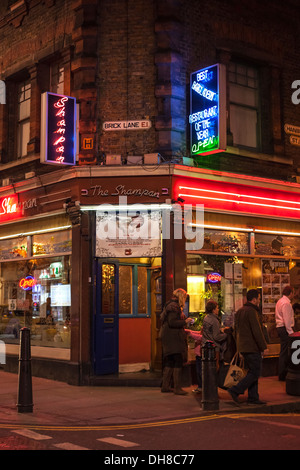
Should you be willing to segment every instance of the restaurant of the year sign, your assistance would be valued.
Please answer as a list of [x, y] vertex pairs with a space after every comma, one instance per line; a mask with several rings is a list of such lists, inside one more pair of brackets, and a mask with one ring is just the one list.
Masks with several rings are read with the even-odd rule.
[[210, 154], [226, 150], [226, 80], [225, 69], [222, 64], [217, 64], [197, 71], [191, 74], [190, 87], [190, 113], [189, 117], [190, 129], [190, 146], [191, 156], [195, 156], [201, 154]]

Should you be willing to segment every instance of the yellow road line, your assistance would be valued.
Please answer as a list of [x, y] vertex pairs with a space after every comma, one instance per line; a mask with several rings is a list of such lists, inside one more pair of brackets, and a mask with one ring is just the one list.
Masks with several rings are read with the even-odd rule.
[[161, 421], [145, 423], [129, 424], [101, 425], [71, 426], [64, 425], [48, 425], [12, 423], [0, 423], [0, 429], [18, 429], [23, 428], [42, 431], [96, 431], [119, 430], [124, 430], [148, 428], [193, 423], [226, 418], [233, 419], [244, 419], [254, 417], [283, 417], [295, 415], [300, 416], [293, 413], [286, 414], [254, 413], [244, 413], [234, 414], [228, 413], [230, 414], [218, 414], [203, 416]]

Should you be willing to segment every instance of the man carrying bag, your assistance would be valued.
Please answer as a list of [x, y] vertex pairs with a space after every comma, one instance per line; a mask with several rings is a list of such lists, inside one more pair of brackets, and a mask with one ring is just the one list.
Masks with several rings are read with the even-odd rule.
[[258, 386], [258, 380], [261, 374], [262, 358], [263, 351], [267, 348], [267, 344], [265, 340], [258, 314], [259, 312], [260, 294], [256, 289], [252, 289], [247, 292], [247, 301], [245, 305], [236, 312], [234, 324], [234, 335], [236, 342], [237, 350], [244, 357], [245, 367], [248, 371], [247, 374], [239, 383], [228, 389], [228, 391], [234, 401], [239, 404], [238, 396], [244, 393], [248, 388], [248, 404], [266, 404], [259, 399]]

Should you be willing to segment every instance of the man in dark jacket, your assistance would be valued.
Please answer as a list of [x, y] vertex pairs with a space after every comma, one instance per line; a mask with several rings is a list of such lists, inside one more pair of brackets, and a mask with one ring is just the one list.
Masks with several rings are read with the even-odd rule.
[[247, 292], [247, 301], [245, 305], [235, 313], [234, 334], [236, 342], [237, 351], [243, 355], [246, 369], [248, 370], [247, 374], [239, 383], [227, 390], [235, 402], [239, 404], [238, 395], [243, 394], [248, 388], [248, 403], [255, 404], [266, 404], [259, 399], [258, 386], [258, 380], [261, 374], [262, 358], [263, 351], [267, 348], [267, 344], [265, 340], [258, 314], [259, 310], [260, 294], [256, 289], [252, 289]]

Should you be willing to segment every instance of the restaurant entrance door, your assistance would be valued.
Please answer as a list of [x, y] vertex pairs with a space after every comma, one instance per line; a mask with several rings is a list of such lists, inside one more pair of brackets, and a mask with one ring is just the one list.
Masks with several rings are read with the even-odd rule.
[[108, 261], [98, 258], [96, 270], [96, 307], [94, 315], [94, 367], [96, 375], [101, 375], [117, 373], [119, 365], [119, 314], [118, 287], [119, 267], [117, 261]]

